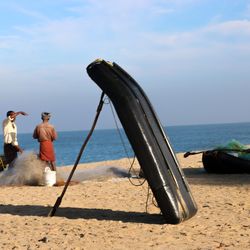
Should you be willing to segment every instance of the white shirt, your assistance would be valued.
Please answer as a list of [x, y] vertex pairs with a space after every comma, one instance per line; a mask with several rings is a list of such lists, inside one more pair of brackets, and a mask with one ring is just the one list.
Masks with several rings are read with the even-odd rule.
[[17, 129], [16, 125], [13, 121], [14, 119], [9, 116], [3, 121], [3, 127], [4, 143], [9, 144], [16, 145], [16, 146], [18, 145], [17, 136]]

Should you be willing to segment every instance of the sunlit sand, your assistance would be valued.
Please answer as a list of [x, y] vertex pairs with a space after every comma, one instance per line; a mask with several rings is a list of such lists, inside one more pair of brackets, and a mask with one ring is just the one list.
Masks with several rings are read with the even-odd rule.
[[[35, 178], [27, 178], [27, 166], [19, 169], [26, 172], [18, 175], [19, 185], [13, 185], [13, 179], [5, 183], [12, 186], [2, 186], [0, 194], [1, 238], [0, 245], [2, 249], [135, 249], [248, 249], [250, 244], [250, 220], [249, 216], [250, 206], [249, 194], [250, 190], [250, 175], [245, 174], [237, 175], [223, 175], [207, 174], [202, 167], [201, 155], [197, 155], [187, 158], [183, 158], [183, 154], [177, 154], [181, 166], [188, 181], [199, 210], [196, 216], [178, 225], [171, 225], [165, 224], [159, 210], [154, 204], [154, 200], [150, 192], [147, 206], [148, 187], [146, 182], [142, 185], [137, 185], [141, 179], [132, 178], [132, 184], [128, 174], [131, 160], [125, 159], [79, 165], [73, 180], [79, 184], [69, 186], [54, 217], [47, 217], [56, 200], [61, 194], [63, 186], [48, 187], [39, 185], [35, 186], [30, 186], [36, 180], [38, 185], [42, 177], [42, 169], [34, 155], [28, 155], [36, 164], [28, 167], [28, 169], [34, 168], [32, 174]], [[66, 166], [59, 169], [61, 178], [66, 179], [71, 170], [72, 166]], [[132, 174], [138, 173], [139, 167], [136, 162]], [[3, 185], [3, 176], [0, 176], [1, 184]]]

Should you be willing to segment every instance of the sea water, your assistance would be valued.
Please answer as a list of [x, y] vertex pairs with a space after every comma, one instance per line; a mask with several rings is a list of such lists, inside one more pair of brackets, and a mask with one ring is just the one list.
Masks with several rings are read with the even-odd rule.
[[[177, 126], [170, 126], [164, 127], [165, 132], [173, 149], [176, 153], [181, 152], [212, 149], [213, 148], [227, 143], [231, 140], [236, 140], [243, 144], [250, 145], [250, 123], [234, 123], [230, 124], [219, 124], [199, 125]], [[92, 136], [84, 151], [80, 160], [81, 163], [93, 162], [118, 159], [126, 157], [133, 157], [134, 153], [126, 136], [122, 129], [107, 129], [101, 130], [100, 129], [94, 131]], [[89, 131], [70, 131], [58, 132], [58, 139], [54, 142], [55, 152], [56, 152], [57, 166], [73, 165], [76, 160], [82, 145], [86, 138]], [[18, 140], [20, 145], [24, 150], [39, 153], [39, 145], [37, 141], [33, 139], [31, 133], [26, 133], [24, 134], [18, 134]], [[3, 139], [1, 134], [0, 142], [1, 146], [3, 143]], [[4, 151], [0, 148], [0, 154]]]

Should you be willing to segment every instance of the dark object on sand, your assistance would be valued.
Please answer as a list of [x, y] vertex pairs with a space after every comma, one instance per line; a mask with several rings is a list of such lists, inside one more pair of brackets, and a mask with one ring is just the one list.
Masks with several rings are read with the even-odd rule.
[[222, 173], [227, 174], [246, 173], [250, 173], [250, 160], [238, 157], [236, 153], [232, 154], [232, 151], [231, 153], [220, 150], [211, 150], [209, 151], [204, 151], [202, 154], [202, 160], [204, 168], [208, 173]]
[[142, 89], [131, 76], [115, 63], [110, 63], [103, 60], [96, 60], [87, 67], [87, 72], [92, 79], [103, 91], [111, 100], [114, 106], [137, 158], [156, 200], [167, 223], [173, 224], [177, 224], [194, 216], [197, 211], [197, 207], [183, 173], [180, 168], [174, 152], [166, 136], [158, 118], [150, 102]]
[[4, 155], [0, 155], [0, 172], [4, 170], [7, 166], [6, 160]]

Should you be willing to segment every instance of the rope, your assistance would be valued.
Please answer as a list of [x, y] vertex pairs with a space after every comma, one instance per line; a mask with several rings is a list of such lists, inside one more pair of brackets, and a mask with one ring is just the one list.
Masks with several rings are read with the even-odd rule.
[[[114, 121], [115, 121], [116, 128], [117, 130], [121, 141], [125, 152], [129, 161], [130, 165], [128, 173], [134, 172], [129, 178], [129, 182], [134, 186], [142, 186], [143, 188], [143, 184], [147, 181], [146, 180], [144, 177], [142, 182], [141, 179], [135, 172], [136, 171], [132, 169], [136, 159], [135, 154], [134, 154], [132, 162], [131, 163], [130, 158], [124, 141], [120, 130], [118, 124], [117, 120], [112, 103], [108, 98], [108, 102], [104, 102], [111, 105], [110, 106]], [[149, 203], [150, 191], [149, 185], [148, 184], [147, 191], [145, 206], [145, 211], [148, 212]], [[154, 199], [154, 195], [152, 198], [152, 204], [156, 207], [158, 207], [155, 203], [153, 199]], [[134, 184], [136, 183], [131, 180], [137, 179], [136, 180], [140, 183], [138, 184]], [[132, 175], [135, 175], [136, 177], [137, 178], [132, 177]]]
[[[110, 106], [114, 121], [115, 121], [116, 128], [117, 130], [121, 141], [125, 152], [130, 165], [128, 173], [131, 174], [132, 170], [133, 170], [133, 166], [136, 158], [134, 154], [133, 158], [132, 162], [131, 162], [128, 151], [125, 144], [123, 137], [119, 128], [117, 120], [112, 103], [109, 99], [108, 105], [109, 103], [110, 105]], [[143, 185], [146, 180], [144, 178], [144, 181], [139, 183], [140, 184], [136, 184], [132, 182], [132, 178], [130, 176], [129, 180], [131, 184], [135, 186], [139, 186]], [[136, 178], [139, 182], [140, 178], [134, 171], [133, 174], [134, 175], [138, 176]]]
[[125, 145], [125, 142], [124, 141], [120, 130], [118, 124], [115, 114], [112, 103], [111, 103], [109, 99], [109, 102], [112, 114], [115, 122], [116, 128], [117, 130], [121, 141], [125, 152], [130, 163], [131, 164], [129, 165], [134, 164], [130, 162], [130, 159], [129, 154]]
[[[137, 174], [136, 173], [134, 169], [133, 171], [133, 168], [136, 158], [135, 153], [134, 155], [131, 163], [130, 159], [123, 137], [119, 128], [117, 120], [112, 103], [108, 97], [107, 98], [105, 104], [109, 104], [111, 109], [112, 115], [115, 122], [116, 127], [125, 152], [127, 156], [128, 162], [129, 160], [130, 166], [128, 172], [130, 175], [132, 172], [134, 173], [128, 178], [130, 183], [134, 186], [141, 186], [144, 188], [143, 184], [147, 181], [146, 180], [144, 177], [142, 182], [141, 180], [142, 178]], [[152, 199], [151, 204], [158, 208], [160, 207], [158, 206], [154, 196], [150, 191], [150, 188], [148, 184], [147, 188], [147, 192], [145, 204], [145, 210], [147, 214], [148, 212], [148, 211], [150, 196], [152, 194]], [[140, 183], [138, 184], [134, 184], [136, 183], [131, 180], [137, 179], [136, 180]], [[132, 177], [132, 175], [135, 175], [136, 177], [137, 178]]]

